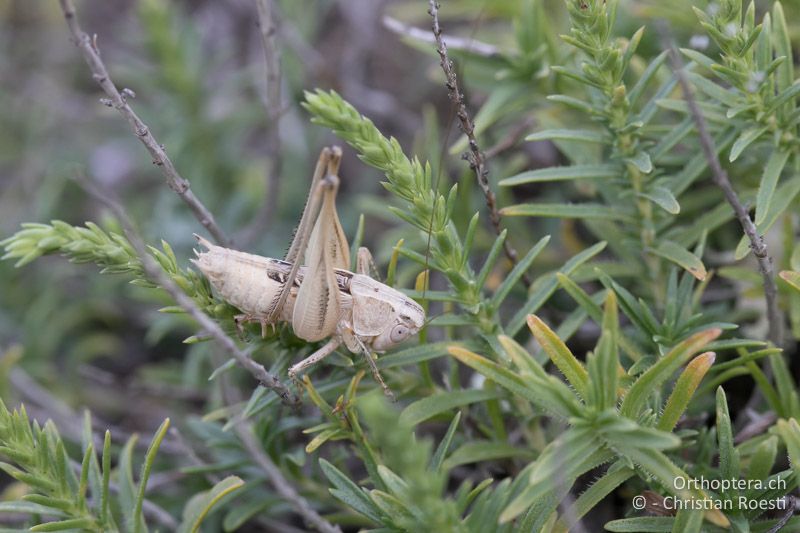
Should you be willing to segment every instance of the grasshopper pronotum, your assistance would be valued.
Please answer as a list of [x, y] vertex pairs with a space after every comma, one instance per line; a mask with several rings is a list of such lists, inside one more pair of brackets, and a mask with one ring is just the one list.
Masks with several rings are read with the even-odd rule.
[[260, 322], [263, 335], [267, 326], [282, 322], [290, 323], [296, 336], [310, 342], [329, 338], [328, 342], [307, 358], [292, 366], [288, 372], [291, 378], [326, 357], [343, 343], [351, 352], [364, 354], [375, 378], [390, 397], [391, 393], [381, 377], [372, 356], [372, 352], [382, 352], [416, 334], [424, 324], [425, 314], [421, 306], [400, 292], [373, 279], [369, 274], [374, 268], [370, 252], [365, 248], [358, 249], [356, 273], [348, 271], [350, 263], [349, 247], [335, 208], [335, 200], [339, 184], [338, 171], [342, 151], [337, 147], [323, 149], [318, 160], [307, 201], [294, 238], [284, 260], [272, 259], [214, 245], [197, 235], [198, 241], [209, 251], [196, 253], [198, 258], [193, 260], [222, 298], [243, 312], [236, 317], [237, 323]]

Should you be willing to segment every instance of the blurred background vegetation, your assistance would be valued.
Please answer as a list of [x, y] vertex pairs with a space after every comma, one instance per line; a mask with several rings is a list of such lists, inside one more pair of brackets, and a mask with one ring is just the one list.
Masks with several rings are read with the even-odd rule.
[[[304, 90], [333, 89], [373, 121], [384, 135], [397, 138], [405, 152], [431, 164], [434, 187], [444, 194], [457, 182], [458, 200], [451, 217], [462, 236], [474, 213], [481, 212], [472, 260], [479, 269], [495, 240], [475, 176], [461, 156], [466, 149], [433, 44], [427, 2], [401, 0], [275, 1], [281, 79], [280, 122], [270, 112], [260, 29], [253, 0], [84, 0], [77, 5], [84, 30], [93, 34], [117, 87], [134, 91], [133, 106], [239, 250], [282, 258], [302, 210], [319, 148], [340, 141], [326, 128], [312, 124], [303, 106]], [[0, 260], [0, 396], [12, 406], [21, 399], [36, 420], [53, 419], [70, 446], [79, 449], [86, 408], [98, 433], [110, 427], [115, 448], [136, 432], [150, 435], [169, 416], [177, 429], [166, 437], [149, 489], [175, 517], [191, 494], [207, 486], [209, 475], [250, 469], [232, 434], [221, 427], [232, 414], [209, 384], [211, 343], [185, 344], [197, 328], [186, 315], [158, 312], [172, 303], [164, 294], [128, 283], [126, 276], [98, 275], [92, 266], [78, 266], [50, 255], [21, 268]], [[0, 238], [15, 234], [22, 222], [61, 220], [76, 226], [90, 220], [112, 230], [119, 227], [107, 211], [73, 180], [84, 175], [117, 192], [148, 244], [167, 240], [185, 269], [201, 227], [171, 190], [115, 110], [100, 103], [102, 96], [70, 36], [56, 1], [0, 0]], [[598, 121], [546, 97], [557, 92], [585, 98], [568, 76], [557, 76], [550, 66], [575, 63], [576, 51], [558, 39], [571, 25], [561, 0], [460, 0], [442, 3], [442, 22], [482, 149], [489, 157], [489, 179], [501, 207], [524, 202], [564, 202], [599, 195], [594, 182], [527, 183], [517, 187], [497, 187], [501, 179], [544, 167], [595, 162], [599, 149], [562, 142], [524, 142], [525, 135], [548, 128], [595, 126]], [[738, 323], [737, 337], [765, 339], [764, 310], [755, 263], [733, 263], [741, 229], [729, 213], [715, 218], [709, 235], [696, 227], [684, 246], [699, 249], [708, 268], [720, 271], [704, 288], [701, 326]], [[337, 209], [351, 242], [364, 215], [363, 240], [384, 272], [398, 241], [424, 255], [427, 238], [402, 224], [386, 207], [392, 197], [381, 185], [383, 174], [359, 161], [354, 150], [345, 147]], [[332, 502], [316, 463], [305, 460], [306, 430], [323, 417], [309, 404], [302, 416], [288, 416], [259, 399], [260, 437], [269, 453], [322, 507]], [[535, 281], [599, 241], [600, 230], [570, 217], [503, 218], [511, 244], [524, 256], [546, 234], [552, 238], [528, 271]], [[678, 44], [718, 54], [685, 0], [664, 1], [620, 1], [612, 34], [627, 39], [642, 25], [666, 18]], [[279, 497], [249, 486], [244, 505], [206, 525], [209, 531], [228, 529], [284, 531], [303, 527], [300, 520], [280, 523], [288, 508]], [[599, 321], [586, 320], [567, 291], [557, 291], [538, 314], [555, 327], [572, 318], [562, 332], [575, 354], [592, 350], [601, 333]], [[612, 241], [602, 255], [605, 271], [662, 314], [668, 274], [651, 294], [644, 287], [648, 281]], [[517, 474], [533, 454], [519, 449], [470, 455], [456, 478], [479, 480], [501, 472]], [[403, 460], [408, 428], [395, 439], [375, 432], [376, 443], [420, 484], [431, 450]], [[698, 184], [681, 199], [681, 232], [721, 202], [718, 192]], [[664, 48], [656, 32], [647, 29], [625, 75], [631, 88]], [[797, 220], [789, 213], [767, 238], [780, 267], [789, 269]], [[649, 148], [686, 118], [675, 105], [662, 104], [658, 122], [644, 129]], [[765, 158], [744, 156], [731, 175], [754, 198]], [[694, 323], [642, 340], [644, 348], [660, 356], [699, 327]], [[725, 375], [731, 412], [742, 412], [753, 388], [751, 378]], [[486, 434], [500, 412], [498, 403], [488, 405], [463, 437]], [[401, 258], [394, 285], [413, 290], [421, 266]], [[800, 336], [799, 297], [781, 293], [793, 339]], [[696, 152], [697, 146], [668, 153], [656, 163], [676, 173]], [[593, 511], [599, 523], [623, 516], [628, 502], [613, 498]], [[398, 374], [397, 382], [417, 400], [436, 388], [430, 378], [422, 384]], [[353, 372], [349, 369], [324, 382], [332, 404], [346, 388]], [[784, 4], [792, 43], [800, 41], [800, 4]], [[446, 322], [426, 332], [422, 343], [462, 338]], [[280, 358], [296, 361], [309, 352], [293, 339], [282, 339]], [[487, 277], [486, 290], [497, 290], [511, 269], [502, 259]], [[453, 361], [434, 367], [444, 386], [457, 385], [459, 371]], [[368, 406], [363, 413], [369, 427], [392, 426], [387, 414]], [[709, 390], [694, 415], [704, 423], [718, 404]], [[513, 316], [527, 295], [520, 285], [499, 314]], [[588, 267], [575, 276], [596, 295], [603, 286]], [[440, 417], [423, 433], [441, 438], [450, 420]], [[364, 522], [341, 510], [335, 518], [353, 530]], [[672, 73], [665, 67], [654, 76], [656, 88], [668, 82]], [[446, 276], [433, 275], [430, 289], [447, 290]], [[452, 311], [449, 302], [435, 302], [430, 314]], [[3, 499], [13, 499], [18, 486], [7, 482]], [[325, 457], [349, 462], [343, 447]], [[773, 2], [756, 2], [759, 21]], [[197, 453], [210, 468], [185, 459]], [[543, 445], [550, 440], [539, 434], [527, 437]], [[723, 129], [724, 117], [714, 124], [714, 134]], [[797, 353], [793, 340], [786, 353]]]

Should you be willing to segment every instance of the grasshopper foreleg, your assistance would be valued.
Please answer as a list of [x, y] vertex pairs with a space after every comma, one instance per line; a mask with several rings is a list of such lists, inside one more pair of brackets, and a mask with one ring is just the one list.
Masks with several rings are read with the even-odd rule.
[[315, 352], [305, 359], [294, 365], [288, 370], [288, 374], [293, 381], [297, 381], [297, 374], [302, 372], [307, 368], [317, 363], [329, 355], [341, 344], [341, 340], [333, 338]]

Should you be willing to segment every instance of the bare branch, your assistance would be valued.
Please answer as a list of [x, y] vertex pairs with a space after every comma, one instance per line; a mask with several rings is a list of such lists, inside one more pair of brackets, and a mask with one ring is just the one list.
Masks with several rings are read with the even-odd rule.
[[507, 135], [498, 141], [495, 145], [488, 148], [484, 154], [487, 160], [489, 160], [506, 151], [515, 147], [520, 140], [523, 139], [536, 120], [532, 117], [527, 117], [527, 118], [514, 127]]
[[277, 209], [282, 167], [280, 132], [279, 124], [283, 113], [281, 105], [281, 87], [282, 83], [280, 50], [278, 40], [277, 6], [273, 0], [255, 0], [262, 44], [264, 52], [266, 79], [266, 94], [265, 107], [267, 122], [267, 150], [271, 162], [266, 172], [265, 196], [260, 210], [251, 224], [244, 232], [243, 242], [251, 242], [268, 226]]
[[[435, 0], [429, 0], [429, 8], [428, 12], [433, 19], [432, 28], [434, 39], [440, 58], [440, 64], [446, 77], [446, 85], [450, 99], [456, 107], [456, 111], [462, 130], [467, 137], [469, 144], [469, 152], [464, 156], [471, 168], [476, 174], [478, 183], [484, 194], [491, 222], [497, 235], [502, 233], [499, 214], [496, 205], [496, 198], [490, 187], [488, 179], [488, 169], [484, 155], [480, 150], [474, 134], [474, 124], [467, 111], [464, 96], [459, 87], [456, 74], [447, 52], [447, 46], [443, 39], [438, 14], [439, 6]], [[507, 239], [503, 242], [505, 255], [515, 265], [518, 261], [517, 253]], [[523, 273], [522, 279], [526, 286], [530, 286], [531, 282], [526, 273]]]
[[711, 170], [712, 181], [721, 189], [727, 201], [732, 207], [737, 218], [750, 242], [750, 246], [756, 258], [762, 278], [767, 309], [768, 331], [768, 339], [777, 347], [783, 347], [783, 316], [778, 306], [776, 285], [772, 259], [768, 254], [767, 246], [734, 189], [726, 172], [721, 166], [713, 138], [709, 132], [707, 125], [694, 97], [691, 87], [685, 74], [682, 60], [670, 35], [669, 29], [664, 25], [658, 25], [664, 47], [668, 49], [673, 69], [682, 89], [684, 97], [697, 128], [701, 147]]
[[205, 332], [209, 334], [226, 353], [236, 361], [238, 365], [249, 372], [260, 384], [276, 393], [284, 404], [294, 407], [299, 406], [299, 400], [281, 381], [239, 348], [233, 340], [224, 332], [220, 326], [197, 306], [163, 271], [148, 253], [144, 242], [134, 229], [131, 221], [121, 204], [107, 194], [101, 191], [92, 183], [82, 179], [80, 183], [93, 195], [108, 206], [121, 223], [128, 239], [142, 261], [143, 270], [151, 280], [170, 294], [176, 303], [194, 318]]
[[155, 138], [148, 127], [138, 116], [129, 105], [128, 100], [136, 95], [128, 89], [118, 90], [111, 78], [101, 58], [95, 37], [91, 38], [80, 27], [72, 0], [59, 0], [63, 13], [76, 45], [80, 50], [96, 81], [109, 98], [104, 103], [116, 109], [125, 119], [136, 136], [149, 152], [155, 165], [159, 167], [169, 186], [187, 205], [199, 221], [220, 245], [230, 245], [230, 241], [215, 221], [213, 215], [191, 191], [189, 182], [178, 173], [163, 147]]
[[253, 435], [252, 427], [248, 424], [236, 424], [235, 429], [240, 439], [251, 457], [266, 474], [269, 481], [278, 494], [282, 497], [306, 520], [307, 524], [324, 533], [341, 533], [341, 529], [337, 526], [332, 524], [319, 515], [306, 499], [302, 497], [284, 476], [281, 471], [268, 455], [264, 451]]

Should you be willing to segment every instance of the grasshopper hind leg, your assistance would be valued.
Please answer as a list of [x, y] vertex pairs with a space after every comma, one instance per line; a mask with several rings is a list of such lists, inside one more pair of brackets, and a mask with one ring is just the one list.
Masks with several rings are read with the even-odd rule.
[[332, 339], [315, 352], [305, 359], [294, 365], [288, 370], [288, 376], [295, 382], [299, 381], [297, 375], [309, 367], [320, 361], [329, 355], [342, 343], [339, 339]]
[[242, 340], [246, 340], [245, 324], [252, 322], [258, 322], [261, 327], [261, 338], [263, 339], [267, 337], [268, 330], [268, 326], [272, 326], [274, 334], [275, 328], [275, 324], [268, 319], [263, 317], [257, 317], [246, 314], [238, 314], [233, 317], [237, 332]]

